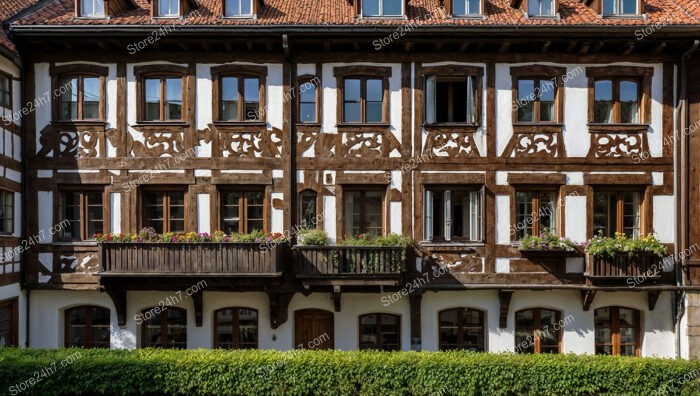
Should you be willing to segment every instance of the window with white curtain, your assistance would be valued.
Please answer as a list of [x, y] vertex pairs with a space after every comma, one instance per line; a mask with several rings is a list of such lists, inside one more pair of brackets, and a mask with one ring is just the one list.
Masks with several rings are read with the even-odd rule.
[[457, 77], [426, 76], [426, 81], [425, 118], [426, 124], [447, 123], [457, 123], [476, 124], [477, 116], [476, 91], [475, 76]]
[[427, 187], [424, 194], [424, 240], [429, 241], [481, 241], [483, 236], [482, 224], [483, 220], [483, 189], [467, 189], [436, 187]]
[[80, 16], [85, 17], [104, 17], [105, 15], [104, 4], [104, 0], [81, 0], [80, 4], [81, 6], [81, 11]]
[[179, 0], [158, 0], [158, 17], [172, 17], [179, 16]]

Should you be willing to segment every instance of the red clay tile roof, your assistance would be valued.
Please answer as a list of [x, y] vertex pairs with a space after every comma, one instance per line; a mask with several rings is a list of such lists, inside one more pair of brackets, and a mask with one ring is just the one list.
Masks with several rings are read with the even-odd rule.
[[559, 0], [560, 19], [529, 19], [520, 11], [510, 6], [510, 0], [486, 0], [486, 19], [455, 19], [444, 16], [439, 6], [440, 0], [410, 0], [407, 7], [408, 19], [360, 19], [355, 17], [353, 5], [347, 0], [265, 0], [265, 5], [256, 19], [221, 19], [223, 0], [198, 0], [199, 7], [183, 20], [165, 19], [152, 19], [150, 15], [150, 0], [135, 0], [138, 8], [113, 15], [108, 19], [74, 19], [74, 0], [54, 0], [38, 11], [20, 20], [17, 24], [46, 25], [140, 25], [163, 24], [214, 25], [243, 25], [256, 26], [293, 25], [297, 26], [316, 25], [395, 26], [414, 22], [419, 25], [466, 26], [563, 26], [589, 25], [614, 26], [660, 24], [685, 25], [700, 25], [700, 2], [696, 0], [643, 0], [645, 18], [602, 18], [579, 0]]
[[[10, 18], [16, 15], [20, 12], [26, 9], [37, 2], [39, 0], [0, 0], [0, 24]], [[15, 54], [15, 48], [13, 44], [7, 36], [2, 27], [0, 27], [0, 45], [5, 53]]]

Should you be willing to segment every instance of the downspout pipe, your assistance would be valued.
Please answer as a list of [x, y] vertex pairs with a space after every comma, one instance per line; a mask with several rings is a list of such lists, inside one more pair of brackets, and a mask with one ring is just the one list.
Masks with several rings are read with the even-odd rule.
[[[689, 125], [690, 116], [688, 102], [688, 92], [687, 61], [700, 46], [700, 40], [695, 40], [692, 46], [680, 57], [680, 68], [678, 105], [676, 109], [676, 154], [674, 161], [676, 173], [675, 187], [677, 213], [679, 214], [676, 226], [677, 242], [674, 246], [674, 256], [677, 262], [675, 268], [676, 286], [680, 287], [683, 283], [683, 272], [682, 267], [686, 258], [680, 255], [681, 250], [688, 247], [688, 204], [689, 200], [688, 193], [688, 137], [686, 131]], [[685, 313], [685, 291], [680, 291], [673, 294], [673, 306], [675, 318], [675, 328], [676, 340], [675, 345], [676, 357], [681, 357], [681, 320]]]

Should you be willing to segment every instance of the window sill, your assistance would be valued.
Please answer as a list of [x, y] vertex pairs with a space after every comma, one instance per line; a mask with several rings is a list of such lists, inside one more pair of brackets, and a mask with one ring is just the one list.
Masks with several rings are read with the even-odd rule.
[[368, 16], [360, 15], [357, 19], [364, 20], [406, 20], [408, 19], [406, 15], [376, 15]]
[[562, 132], [563, 128], [563, 124], [559, 123], [513, 123], [513, 131], [516, 133], [553, 133]]
[[389, 128], [391, 124], [387, 123], [340, 123], [335, 126], [339, 129], [343, 129], [364, 128]]
[[483, 20], [487, 19], [487, 15], [477, 14], [472, 14], [470, 15], [454, 15], [453, 14], [452, 19], [459, 20]]
[[213, 124], [215, 126], [235, 126], [252, 127], [250, 126], [264, 127], [267, 125], [266, 121], [261, 121], [255, 120], [257, 121], [214, 121]]
[[109, 20], [110, 18], [110, 16], [106, 15], [102, 16], [77, 16], [73, 19], [78, 20]]
[[78, 240], [74, 241], [57, 241], [52, 243], [53, 246], [89, 246], [87, 247], [94, 246], [94, 247], [98, 246], [98, 242], [95, 240], [87, 240], [79, 241], [81, 240]]
[[528, 13], [527, 18], [530, 20], [553, 20], [557, 21], [562, 19], [558, 13], [554, 15], [529, 15]]
[[157, 127], [161, 126], [180, 127], [187, 127], [190, 125], [186, 122], [182, 121], [140, 121], [135, 124], [129, 126], [136, 128], [141, 127]]
[[296, 125], [298, 127], [320, 127], [323, 125], [319, 122], [297, 122]]
[[650, 127], [648, 124], [614, 124], [592, 123], [587, 124], [589, 132], [592, 133], [608, 132], [611, 133], [644, 133], [649, 131]]
[[462, 128], [477, 129], [482, 126], [477, 123], [461, 123], [447, 122], [445, 123], [424, 123], [423, 126], [425, 128], [458, 128], [456, 127]]
[[52, 125], [63, 126], [105, 126], [107, 121], [97, 120], [57, 120], [51, 122]]
[[601, 19], [614, 19], [612, 20], [619, 19], [642, 20], [646, 20], [647, 18], [646, 14], [600, 14]]
[[229, 16], [223, 15], [222, 14], [221, 19], [226, 20], [253, 20], [257, 19], [257, 15], [255, 14], [251, 14], [249, 15], [235, 15]]

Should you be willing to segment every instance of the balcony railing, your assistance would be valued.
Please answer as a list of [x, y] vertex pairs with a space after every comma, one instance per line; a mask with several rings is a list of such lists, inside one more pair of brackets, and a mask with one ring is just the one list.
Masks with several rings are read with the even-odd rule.
[[261, 248], [259, 243], [208, 243], [101, 243], [102, 254], [101, 272], [107, 275], [138, 275], [149, 274], [165, 276], [191, 275], [189, 274], [216, 276], [276, 276], [281, 274], [283, 261], [281, 256], [285, 246], [266, 246]]
[[600, 280], [621, 280], [626, 278], [642, 276], [649, 279], [657, 279], [662, 277], [662, 270], [660, 264], [661, 258], [654, 254], [648, 252], [640, 251], [632, 254], [625, 252], [616, 253], [614, 257], [604, 256], [597, 256], [587, 255], [587, 274], [588, 278]]
[[365, 277], [369, 278], [378, 277], [393, 277], [402, 274], [406, 269], [406, 249], [401, 247], [354, 246], [297, 246], [293, 248], [295, 272], [298, 277], [312, 278], [317, 277]]

